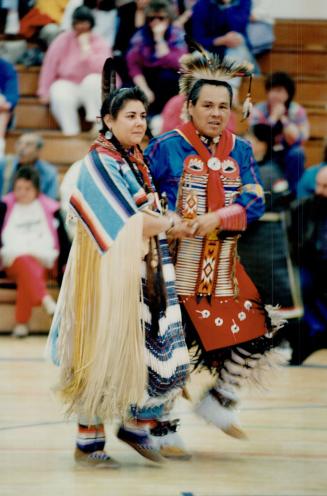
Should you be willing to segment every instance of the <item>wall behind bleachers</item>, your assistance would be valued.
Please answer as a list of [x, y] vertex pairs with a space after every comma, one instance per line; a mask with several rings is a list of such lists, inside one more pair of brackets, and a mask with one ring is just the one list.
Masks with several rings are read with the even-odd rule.
[[272, 14], [275, 18], [304, 19], [327, 19], [327, 0], [286, 0], [276, 0], [271, 2], [271, 6], [270, 6]]

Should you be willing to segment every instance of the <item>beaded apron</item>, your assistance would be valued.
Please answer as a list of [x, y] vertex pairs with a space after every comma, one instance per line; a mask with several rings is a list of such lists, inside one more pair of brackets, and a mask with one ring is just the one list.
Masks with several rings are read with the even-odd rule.
[[[225, 231], [219, 234], [218, 229], [205, 237], [185, 238], [179, 241], [176, 258], [176, 286], [177, 292], [197, 332], [206, 351], [210, 351], [251, 340], [266, 333], [265, 317], [257, 290], [240, 263], [237, 256], [237, 241], [240, 235]], [[209, 167], [219, 167], [219, 176], [214, 176], [219, 183], [216, 193], [220, 198], [215, 197], [221, 207], [232, 204], [242, 185], [239, 168], [235, 160], [230, 156], [219, 163], [213, 156], [206, 164], [201, 155], [190, 155], [184, 161], [184, 169], [179, 190], [177, 207], [178, 213], [186, 219], [191, 219], [208, 211]], [[192, 144], [185, 136], [181, 127], [180, 134]]]

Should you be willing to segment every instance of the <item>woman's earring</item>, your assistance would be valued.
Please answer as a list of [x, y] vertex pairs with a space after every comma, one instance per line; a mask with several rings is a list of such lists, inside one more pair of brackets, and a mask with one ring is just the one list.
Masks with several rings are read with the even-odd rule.
[[113, 136], [111, 130], [108, 129], [105, 134], [105, 138], [108, 140], [110, 140], [112, 137]]

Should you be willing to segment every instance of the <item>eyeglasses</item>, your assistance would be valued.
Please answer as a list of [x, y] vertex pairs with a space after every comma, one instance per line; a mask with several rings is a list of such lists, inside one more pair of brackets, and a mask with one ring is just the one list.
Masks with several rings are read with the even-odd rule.
[[148, 16], [147, 19], [148, 22], [151, 22], [157, 19], [157, 20], [162, 21], [167, 19], [167, 16], [161, 15], [154, 15], [152, 16]]

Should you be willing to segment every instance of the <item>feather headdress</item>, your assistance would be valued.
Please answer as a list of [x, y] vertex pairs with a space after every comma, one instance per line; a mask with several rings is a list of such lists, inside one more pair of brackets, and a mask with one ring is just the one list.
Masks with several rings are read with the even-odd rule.
[[110, 93], [116, 89], [116, 73], [114, 65], [114, 59], [110, 57], [111, 58], [107, 58], [104, 64], [102, 71], [102, 101], [104, 101], [110, 94]]
[[208, 52], [200, 45], [193, 40], [188, 39], [188, 44], [191, 49], [196, 50], [191, 53], [183, 55], [180, 60], [180, 75], [179, 84], [180, 92], [187, 98], [190, 94], [193, 87], [197, 81], [201, 80], [228, 81], [236, 77], [249, 77], [249, 87], [247, 95], [243, 105], [243, 118], [248, 118], [252, 106], [251, 102], [252, 64], [248, 63], [240, 64], [228, 58], [220, 59], [219, 55]]

